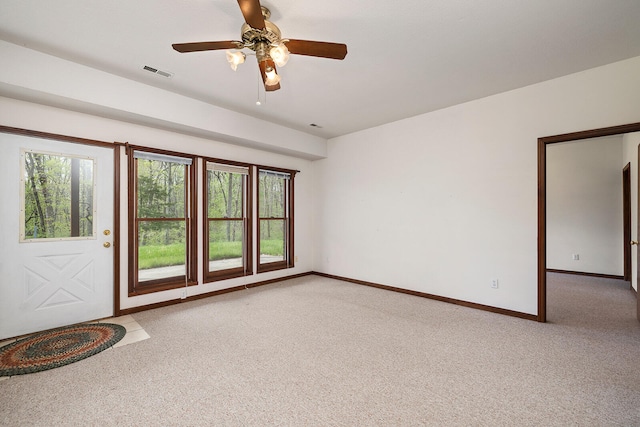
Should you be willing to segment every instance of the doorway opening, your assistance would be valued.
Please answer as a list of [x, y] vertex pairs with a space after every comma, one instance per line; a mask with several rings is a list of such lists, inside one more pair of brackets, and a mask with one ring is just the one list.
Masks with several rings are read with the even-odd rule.
[[636, 132], [640, 131], [640, 123], [635, 123], [624, 125], [590, 130], [540, 138], [538, 140], [538, 313], [537, 320], [540, 322], [547, 322], [547, 280], [546, 276], [547, 270], [547, 181], [547, 146], [551, 144], [624, 134]]

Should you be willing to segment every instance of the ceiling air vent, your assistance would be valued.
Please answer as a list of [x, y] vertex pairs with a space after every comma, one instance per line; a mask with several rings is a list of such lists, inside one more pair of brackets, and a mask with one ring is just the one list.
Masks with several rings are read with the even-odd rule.
[[159, 70], [155, 68], [148, 66], [144, 65], [143, 68], [145, 70], [153, 73], [167, 78], [171, 78], [173, 75], [174, 74], [165, 71]]

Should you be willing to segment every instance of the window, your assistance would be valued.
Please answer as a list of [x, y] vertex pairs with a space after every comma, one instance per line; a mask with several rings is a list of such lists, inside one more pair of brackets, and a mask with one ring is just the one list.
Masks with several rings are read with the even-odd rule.
[[22, 217], [20, 233], [21, 241], [38, 241], [50, 239], [86, 239], [95, 237], [94, 159], [77, 157], [60, 154], [38, 152], [22, 150], [22, 202], [21, 213]]
[[251, 210], [250, 197], [251, 167], [217, 162], [207, 162], [204, 179], [205, 184], [204, 199], [205, 216], [206, 220], [204, 234], [204, 252], [205, 256], [204, 271], [205, 282], [247, 275], [252, 273], [251, 250], [251, 229], [250, 214]]
[[257, 246], [258, 272], [270, 271], [284, 268], [293, 267], [293, 172], [263, 169], [258, 168], [258, 241]]
[[129, 148], [130, 208], [130, 237], [129, 241], [130, 267], [130, 294], [136, 294], [163, 290], [183, 286], [195, 280], [194, 252], [190, 243], [196, 241], [191, 225], [193, 206], [194, 167], [191, 158], [134, 150]]

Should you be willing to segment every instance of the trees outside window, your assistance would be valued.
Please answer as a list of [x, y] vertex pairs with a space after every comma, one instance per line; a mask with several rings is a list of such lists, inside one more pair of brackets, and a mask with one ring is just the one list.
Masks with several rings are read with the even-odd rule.
[[95, 236], [94, 225], [94, 159], [30, 151], [23, 151], [22, 208], [21, 241], [32, 241], [46, 239], [89, 238]]
[[204, 266], [204, 276], [207, 281], [219, 280], [251, 274], [252, 270], [251, 253], [250, 249], [252, 244], [250, 215], [251, 211], [250, 195], [251, 169], [248, 165], [239, 165], [217, 162], [207, 162], [204, 179], [206, 186], [204, 193], [205, 225], [204, 253], [207, 261]]

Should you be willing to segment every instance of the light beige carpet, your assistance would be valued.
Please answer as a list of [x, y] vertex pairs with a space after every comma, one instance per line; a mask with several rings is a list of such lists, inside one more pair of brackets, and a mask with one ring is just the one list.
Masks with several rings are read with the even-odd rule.
[[0, 424], [10, 426], [94, 425], [99, 426], [244, 426], [471, 425], [494, 426], [640, 425], [640, 325], [635, 319], [635, 300], [626, 282], [549, 274], [549, 323], [542, 324], [396, 293], [313, 276], [136, 314], [133, 316], [152, 338], [102, 353], [75, 364], [48, 371], [0, 381]]

